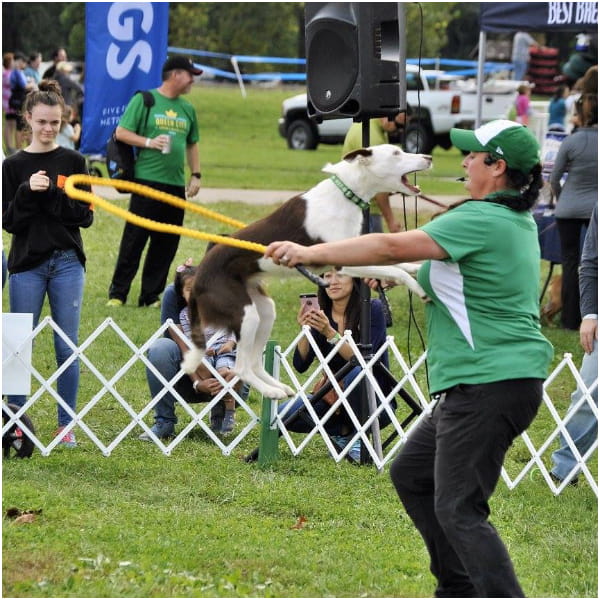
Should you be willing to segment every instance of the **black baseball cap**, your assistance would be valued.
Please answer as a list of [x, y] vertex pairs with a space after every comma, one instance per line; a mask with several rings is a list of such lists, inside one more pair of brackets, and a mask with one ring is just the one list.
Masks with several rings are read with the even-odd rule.
[[203, 70], [194, 66], [193, 62], [189, 58], [182, 56], [172, 56], [167, 59], [163, 66], [162, 73], [177, 69], [185, 70], [194, 75], [200, 75], [203, 71]]

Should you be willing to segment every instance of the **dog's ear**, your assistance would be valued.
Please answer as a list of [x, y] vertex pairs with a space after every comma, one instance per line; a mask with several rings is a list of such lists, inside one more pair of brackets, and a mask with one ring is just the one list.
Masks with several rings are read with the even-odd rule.
[[373, 152], [370, 148], [361, 148], [352, 151], [343, 156], [343, 160], [350, 162], [354, 160], [358, 156], [364, 157], [368, 157], [372, 156]]

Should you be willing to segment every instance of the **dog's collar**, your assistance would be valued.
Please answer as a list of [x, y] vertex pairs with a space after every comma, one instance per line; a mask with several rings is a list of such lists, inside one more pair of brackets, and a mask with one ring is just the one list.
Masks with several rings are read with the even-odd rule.
[[363, 210], [369, 209], [369, 203], [363, 200], [359, 197], [339, 179], [336, 175], [332, 175], [330, 179], [332, 180], [334, 184], [338, 187], [345, 197], [354, 203]]

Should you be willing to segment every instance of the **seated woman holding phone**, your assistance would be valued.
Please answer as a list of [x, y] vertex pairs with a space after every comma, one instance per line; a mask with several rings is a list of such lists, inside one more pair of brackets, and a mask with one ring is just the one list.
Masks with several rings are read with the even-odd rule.
[[[311, 335], [325, 357], [339, 341], [346, 330], [351, 330], [355, 342], [360, 341], [360, 279], [350, 277], [331, 270], [323, 274], [324, 279], [329, 283], [329, 287], [319, 289], [317, 294], [301, 294], [301, 306], [297, 316], [297, 321], [300, 326], [308, 325], [311, 329]], [[324, 427], [339, 448], [343, 450], [355, 432], [355, 428], [346, 410], [343, 407], [328, 419]], [[377, 351], [386, 340], [386, 328], [384, 312], [380, 300], [371, 299], [371, 341], [373, 352]], [[302, 374], [309, 369], [315, 357], [315, 353], [307, 338], [303, 337], [296, 347], [293, 358], [293, 367]], [[308, 411], [300, 411], [297, 417], [290, 420], [286, 425], [289, 431], [309, 433], [315, 425]], [[348, 343], [343, 343], [328, 364], [334, 375], [355, 355]], [[321, 416], [325, 414], [336, 399], [336, 395], [327, 394], [312, 404], [317, 415]], [[350, 393], [348, 399], [354, 413], [359, 416], [362, 398], [361, 386], [357, 385]], [[279, 412], [293, 402], [283, 419], [288, 419], [304, 406], [301, 397], [279, 405]], [[382, 390], [387, 394], [392, 386], [390, 379], [375, 369], [375, 375]], [[345, 389], [360, 372], [361, 367], [357, 366], [348, 372], [340, 383], [341, 387]], [[356, 440], [349, 452], [350, 457], [357, 462], [360, 458], [360, 441]], [[386, 411], [379, 416], [380, 427], [384, 427], [391, 422]], [[386, 351], [380, 360], [388, 368], [388, 356]], [[391, 404], [395, 411], [396, 404], [394, 399]]]

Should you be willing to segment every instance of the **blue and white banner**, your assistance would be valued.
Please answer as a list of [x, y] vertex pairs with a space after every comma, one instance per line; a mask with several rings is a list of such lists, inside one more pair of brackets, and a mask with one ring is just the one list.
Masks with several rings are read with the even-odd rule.
[[81, 150], [83, 154], [105, 154], [106, 143], [135, 91], [155, 88], [160, 85], [162, 66], [167, 57], [169, 2], [119, 2], [109, 3], [86, 2], [86, 41], [84, 97]]

